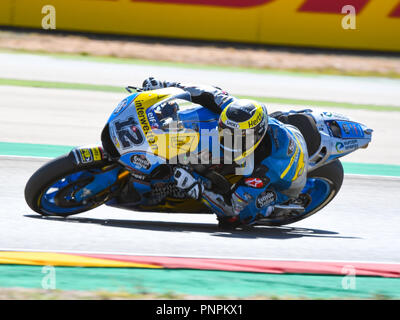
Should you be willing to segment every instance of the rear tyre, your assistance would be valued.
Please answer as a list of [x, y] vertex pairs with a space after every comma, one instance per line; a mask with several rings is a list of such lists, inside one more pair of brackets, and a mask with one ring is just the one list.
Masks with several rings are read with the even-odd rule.
[[344, 176], [343, 166], [337, 158], [336, 160], [314, 170], [308, 174], [308, 182], [321, 187], [320, 189], [325, 188], [325, 192], [321, 195], [316, 192], [311, 194], [310, 200], [303, 213], [289, 212], [282, 217], [278, 218], [264, 219], [258, 223], [259, 225], [276, 226], [285, 225], [297, 222], [306, 218], [314, 214], [319, 211], [331, 202], [338, 193], [342, 185]]
[[29, 207], [34, 211], [42, 215], [52, 215], [65, 217], [74, 214], [80, 213], [91, 209], [104, 203], [106, 199], [106, 195], [99, 198], [95, 197], [86, 203], [78, 202], [73, 199], [73, 194], [75, 193], [93, 180], [93, 169], [98, 171], [107, 164], [105, 163], [96, 163], [95, 165], [82, 167], [77, 166], [71, 157], [71, 153], [54, 159], [40, 167], [31, 177], [28, 181], [25, 188], [25, 200]]

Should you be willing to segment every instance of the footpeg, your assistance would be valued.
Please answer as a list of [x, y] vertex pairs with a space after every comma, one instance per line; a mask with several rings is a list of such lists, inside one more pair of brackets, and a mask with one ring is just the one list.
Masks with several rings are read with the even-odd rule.
[[288, 205], [276, 205], [274, 206], [276, 210], [277, 209], [290, 210], [294, 210], [302, 212], [306, 209], [303, 206], [292, 204]]

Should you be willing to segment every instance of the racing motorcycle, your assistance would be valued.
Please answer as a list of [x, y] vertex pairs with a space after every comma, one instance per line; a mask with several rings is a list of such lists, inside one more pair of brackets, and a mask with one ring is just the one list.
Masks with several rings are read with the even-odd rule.
[[[212, 213], [208, 207], [200, 201], [189, 198], [175, 186], [173, 179], [173, 166], [182, 164], [171, 161], [179, 157], [184, 158], [189, 154], [200, 154], [207, 144], [200, 142], [211, 138], [203, 135], [204, 130], [215, 130], [218, 126], [219, 116], [206, 108], [191, 102], [190, 94], [179, 88], [169, 88], [147, 91], [134, 87], [126, 87], [129, 95], [119, 103], [109, 118], [101, 134], [101, 144], [76, 147], [68, 153], [50, 161], [38, 169], [27, 182], [25, 189], [25, 200], [32, 210], [44, 216], [67, 216], [84, 212], [103, 205], [138, 211], [155, 212], [196, 213]], [[297, 127], [305, 138], [309, 156], [307, 183], [298, 198], [276, 206], [271, 216], [257, 219], [254, 225], [279, 226], [296, 222], [310, 216], [323, 208], [338, 194], [344, 178], [342, 165], [339, 159], [360, 148], [366, 148], [371, 140], [373, 130], [342, 115], [328, 112], [317, 112], [308, 109], [299, 111], [279, 112], [269, 115], [287, 124]], [[220, 193], [228, 193], [232, 186], [243, 177], [219, 163], [203, 164], [190, 163], [184, 165], [200, 175], [208, 187]], [[268, 194], [261, 194], [261, 198], [257, 198], [257, 208], [268, 202]], [[166, 106], [173, 110], [168, 113], [162, 112]]]

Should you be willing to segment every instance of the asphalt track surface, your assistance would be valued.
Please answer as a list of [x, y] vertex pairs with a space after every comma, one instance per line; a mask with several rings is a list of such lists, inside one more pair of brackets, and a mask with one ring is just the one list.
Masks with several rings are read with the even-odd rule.
[[140, 213], [102, 206], [91, 211], [66, 218], [43, 218], [31, 211], [24, 201], [23, 192], [25, 184], [30, 175], [42, 164], [44, 160], [23, 158], [15, 159], [3, 157], [0, 161], [0, 175], [3, 181], [0, 187], [1, 200], [0, 219], [0, 248], [21, 250], [81, 252], [100, 252], [153, 255], [269, 259], [302, 260], [327, 260], [381, 262], [400, 262], [398, 228], [400, 221], [398, 202], [400, 195], [400, 179], [357, 176], [346, 176], [340, 193], [329, 206], [313, 216], [289, 226], [275, 227], [258, 227], [251, 230], [227, 232], [222, 232], [217, 229], [216, 221], [213, 215]]
[[[322, 260], [400, 262], [398, 227], [400, 223], [400, 179], [394, 178], [355, 176], [346, 176], [342, 189], [330, 205], [315, 215], [292, 225], [281, 227], [262, 227], [244, 231], [219, 232], [214, 215], [163, 214], [131, 212], [104, 206], [66, 219], [54, 218], [42, 218], [29, 209], [23, 198], [23, 191], [27, 180], [44, 161], [44, 159], [0, 157], [0, 249], [35, 250], [78, 252], [99, 252], [175, 256], [307, 260]], [[1, 86], [0, 91], [0, 141], [70, 145], [78, 145], [98, 142], [100, 132], [108, 117], [123, 95], [116, 93], [97, 93], [86, 91], [24, 88]], [[10, 58], [7, 63], [0, 58], [0, 77], [65, 81], [77, 82], [102, 83], [108, 77], [108, 83], [126, 85], [129, 73], [138, 79], [149, 75], [141, 68], [99, 69], [99, 65], [90, 65], [90, 69], [97, 67], [97, 81], [87, 74], [89, 65], [79, 65], [80, 61], [61, 63], [47, 60], [39, 65], [28, 63], [26, 59]], [[399, 113], [335, 110], [351, 116], [375, 129], [374, 140], [368, 150], [361, 150], [346, 158], [345, 161], [384, 163], [399, 164], [396, 133]], [[345, 94], [346, 101], [364, 103], [371, 103], [372, 96], [382, 104], [399, 105], [397, 82], [377, 82], [373, 90], [370, 81], [360, 79], [355, 95]], [[328, 88], [335, 82], [321, 82], [319, 89], [325, 86], [326, 91], [306, 92], [307, 98], [313, 93], [316, 100], [321, 93], [330, 94], [337, 97], [340, 90], [345, 90], [346, 85]], [[235, 90], [242, 94], [266, 95], [257, 86], [258, 74], [242, 93], [237, 83]], [[175, 71], [175, 77], [188, 79], [191, 71], [186, 69], [179, 75]], [[281, 96], [278, 86], [283, 90], [283, 79], [273, 87], [277, 96]], [[171, 70], [162, 69], [160, 76], [170, 74]], [[194, 71], [199, 75], [204, 74], [202, 79], [206, 80], [206, 71]], [[219, 80], [236, 85], [222, 75]], [[72, 70], [81, 70], [80, 79]], [[121, 78], [117, 79], [114, 73], [121, 71]], [[292, 92], [301, 92], [300, 85]], [[212, 73], [208, 73], [208, 78], [215, 79]], [[307, 87], [318, 82], [307, 82]], [[302, 98], [301, 94], [293, 94], [298, 98]], [[270, 78], [268, 83], [273, 83], [274, 79]]]

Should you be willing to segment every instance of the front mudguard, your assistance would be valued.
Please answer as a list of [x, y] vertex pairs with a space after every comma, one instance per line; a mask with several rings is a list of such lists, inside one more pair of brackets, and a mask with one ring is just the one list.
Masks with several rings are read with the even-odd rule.
[[93, 145], [87, 145], [85, 146], [80, 146], [72, 149], [68, 156], [71, 161], [78, 167], [85, 168], [89, 167], [93, 167], [94, 165], [105, 166], [108, 164], [112, 164], [113, 162], [109, 160], [107, 155], [104, 150], [101, 146]]

